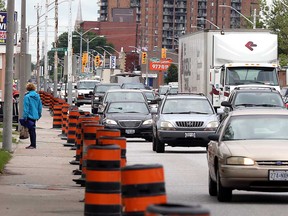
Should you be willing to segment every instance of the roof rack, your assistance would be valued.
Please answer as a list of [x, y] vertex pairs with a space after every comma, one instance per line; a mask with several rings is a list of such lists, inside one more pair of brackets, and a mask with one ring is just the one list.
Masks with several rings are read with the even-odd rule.
[[194, 95], [205, 96], [205, 94], [204, 93], [192, 92], [182, 92], [172, 93], [170, 92], [169, 94], [168, 90], [165, 95]]
[[244, 85], [242, 86], [238, 86], [234, 88], [235, 90], [248, 89], [267, 89], [272, 91], [277, 89], [276, 88], [271, 86], [267, 86], [255, 85]]

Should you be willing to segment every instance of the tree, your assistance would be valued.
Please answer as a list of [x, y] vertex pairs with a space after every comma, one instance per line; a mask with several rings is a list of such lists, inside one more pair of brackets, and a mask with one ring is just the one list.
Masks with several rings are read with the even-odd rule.
[[287, 27], [288, 19], [288, 0], [282, 0], [282, 2], [277, 0], [273, 0], [272, 4], [268, 7], [266, 0], [261, 0], [260, 6], [262, 13], [262, 19], [263, 25], [267, 28], [271, 29], [272, 32], [278, 35], [278, 48], [279, 62], [280, 66], [284, 66], [288, 65], [288, 45], [287, 41], [288, 37], [288, 25]]
[[171, 64], [168, 69], [167, 72], [167, 76], [165, 78], [165, 83], [174, 82], [178, 82], [178, 68], [175, 64]]
[[4, 0], [0, 0], [0, 11], [6, 11], [6, 7], [5, 2]]

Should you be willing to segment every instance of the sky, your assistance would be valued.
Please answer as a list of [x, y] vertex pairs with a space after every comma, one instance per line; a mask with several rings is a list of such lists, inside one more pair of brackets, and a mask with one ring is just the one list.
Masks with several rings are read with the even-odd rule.
[[[40, 19], [40, 29], [39, 33], [40, 37], [40, 57], [42, 52], [42, 44], [45, 38], [45, 8], [46, 0], [26, 0], [26, 25], [31, 27], [29, 38], [29, 52], [32, 56], [32, 62], [36, 62], [37, 42], [36, 43], [37, 36], [36, 32], [37, 16], [37, 11], [35, 8], [39, 4], [40, 8], [40, 16], [43, 15]], [[97, 1], [99, 0], [72, 0], [72, 24], [74, 28], [74, 26], [77, 15], [79, 3], [81, 1], [82, 13], [82, 21], [97, 21], [99, 7]], [[59, 35], [64, 32], [68, 32], [69, 16], [69, 0], [58, 0], [58, 9], [59, 17], [58, 21], [59, 29]], [[54, 0], [47, 0], [52, 5], [48, 8], [52, 10], [48, 14], [48, 39], [49, 37], [48, 46], [48, 50], [52, 48], [51, 44], [54, 40], [54, 12]], [[18, 13], [18, 19], [22, 18], [21, 17], [21, 0], [15, 0], [15, 9]], [[19, 26], [21, 23], [19, 19]]]

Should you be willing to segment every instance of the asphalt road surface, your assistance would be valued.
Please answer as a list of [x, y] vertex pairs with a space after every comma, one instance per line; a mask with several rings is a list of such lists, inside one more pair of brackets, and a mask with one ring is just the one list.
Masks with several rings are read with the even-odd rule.
[[162, 164], [164, 168], [166, 189], [166, 193], [169, 203], [174, 203], [190, 205], [199, 205], [210, 210], [210, 215], [213, 216], [282, 216], [288, 216], [288, 193], [268, 193], [239, 191], [233, 191], [233, 198], [231, 203], [219, 203], [216, 197], [209, 196], [208, 191], [208, 171], [205, 148], [194, 148], [166, 147], [166, 152], [163, 154], [158, 154], [152, 151], [152, 143], [139, 139], [127, 139], [127, 165], [140, 164], [153, 164], [155, 163]]

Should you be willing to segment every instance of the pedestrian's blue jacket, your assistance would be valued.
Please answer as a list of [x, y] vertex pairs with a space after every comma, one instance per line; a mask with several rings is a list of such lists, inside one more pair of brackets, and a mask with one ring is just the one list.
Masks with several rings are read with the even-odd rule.
[[29, 118], [35, 120], [37, 120], [41, 118], [42, 114], [42, 105], [40, 97], [34, 90], [30, 90], [32, 91], [27, 92], [24, 97], [23, 108], [23, 119], [27, 119]]

